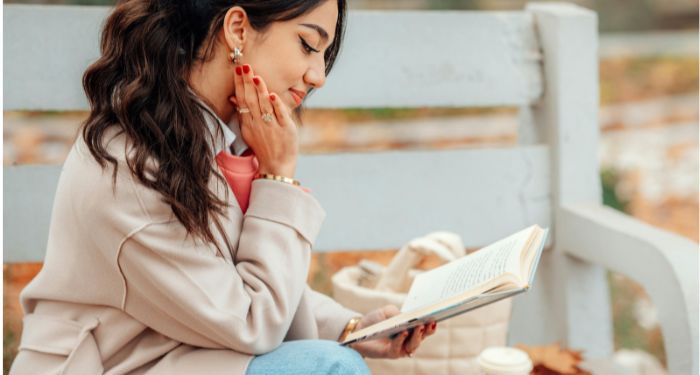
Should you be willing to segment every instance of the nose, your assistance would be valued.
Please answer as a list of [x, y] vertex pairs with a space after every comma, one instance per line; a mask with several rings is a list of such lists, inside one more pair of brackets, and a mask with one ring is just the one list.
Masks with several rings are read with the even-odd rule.
[[311, 86], [315, 89], [320, 89], [325, 83], [326, 78], [325, 71], [325, 64], [318, 64], [309, 67], [309, 68], [305, 74], [304, 79], [307, 85]]

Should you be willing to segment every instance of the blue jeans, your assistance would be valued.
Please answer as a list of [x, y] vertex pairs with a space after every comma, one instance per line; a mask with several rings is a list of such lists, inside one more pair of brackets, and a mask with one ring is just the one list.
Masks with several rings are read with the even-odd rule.
[[276, 349], [268, 353], [254, 357], [248, 367], [245, 375], [314, 374], [341, 375], [367, 374], [371, 373], [360, 354], [351, 348], [345, 347], [334, 341], [328, 340], [298, 340], [284, 342]]

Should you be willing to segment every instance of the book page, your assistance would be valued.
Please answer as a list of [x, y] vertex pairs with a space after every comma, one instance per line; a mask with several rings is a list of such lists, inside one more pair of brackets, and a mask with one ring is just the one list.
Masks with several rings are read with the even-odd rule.
[[[530, 227], [471, 254], [432, 270], [416, 276], [408, 295], [401, 309], [402, 312], [408, 312], [440, 301], [465, 292], [487, 283], [511, 270], [519, 270], [520, 252], [528, 241], [534, 227]], [[515, 253], [519, 256], [511, 256]]]
[[539, 264], [540, 258], [545, 245], [547, 236], [548, 236], [549, 228], [545, 228], [537, 231], [535, 239], [533, 241], [533, 247], [529, 253], [525, 262], [521, 267], [527, 268], [527, 272], [523, 275], [527, 275], [528, 287], [531, 287], [534, 281], [535, 273]]

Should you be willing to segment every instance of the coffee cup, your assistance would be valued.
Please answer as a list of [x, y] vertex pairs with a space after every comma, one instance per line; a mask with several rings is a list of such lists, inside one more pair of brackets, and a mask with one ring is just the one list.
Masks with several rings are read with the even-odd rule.
[[533, 366], [532, 362], [528, 355], [523, 351], [515, 348], [507, 347], [489, 347], [482, 351], [478, 358], [479, 367], [483, 375], [529, 375], [532, 370]]

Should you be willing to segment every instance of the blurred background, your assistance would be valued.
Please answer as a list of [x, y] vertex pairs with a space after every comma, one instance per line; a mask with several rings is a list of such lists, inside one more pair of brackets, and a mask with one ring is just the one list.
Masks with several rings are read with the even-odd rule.
[[[698, 241], [698, 2], [694, 0], [589, 0], [572, 2], [596, 11], [599, 18], [600, 48], [600, 118], [601, 140], [599, 152], [604, 199], [606, 204], [649, 223]], [[301, 149], [304, 154], [396, 149], [431, 149], [507, 146], [517, 144], [517, 108], [431, 108], [430, 109], [306, 110], [301, 131]], [[31, 113], [4, 112], [3, 142], [4, 148], [3, 165], [62, 163], [86, 113]], [[642, 349], [650, 353], [663, 364], [665, 356], [655, 309], [640, 286], [620, 275], [609, 273], [613, 309], [616, 348]], [[21, 312], [17, 298], [19, 291], [40, 270], [40, 263], [4, 266], [4, 352], [5, 374], [15, 353], [21, 326]], [[350, 9], [522, 10], [527, 1], [513, 0], [471, 0], [349, 0]], [[364, 257], [385, 264], [397, 249], [364, 249], [360, 252], [346, 252], [339, 248], [337, 253], [314, 255], [308, 282], [317, 290], [331, 295], [330, 276], [343, 266], [354, 264]], [[5, 1], [9, 3], [111, 5], [113, 1]]]

